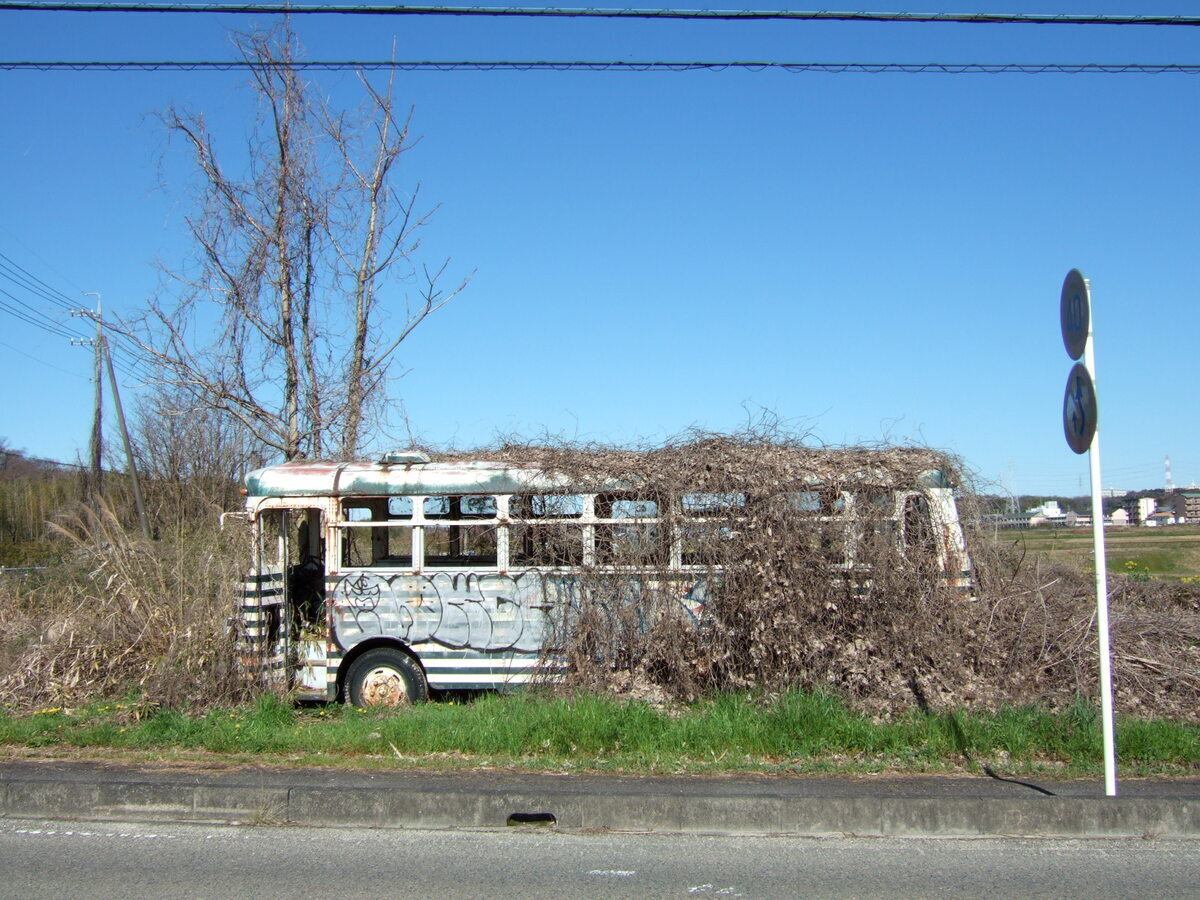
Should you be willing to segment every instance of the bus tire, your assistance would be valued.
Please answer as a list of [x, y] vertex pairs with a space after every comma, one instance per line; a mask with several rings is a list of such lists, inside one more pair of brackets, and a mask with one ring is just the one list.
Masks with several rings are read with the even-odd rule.
[[427, 682], [420, 666], [412, 657], [400, 650], [387, 647], [378, 647], [365, 652], [352, 663], [347, 673], [345, 685], [346, 698], [351, 705], [359, 708], [401, 706], [424, 701], [428, 698]]

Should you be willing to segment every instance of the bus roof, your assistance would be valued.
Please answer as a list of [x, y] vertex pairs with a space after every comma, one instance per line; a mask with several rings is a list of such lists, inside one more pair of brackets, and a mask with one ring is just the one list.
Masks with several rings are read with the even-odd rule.
[[247, 492], [252, 497], [335, 496], [384, 496], [460, 494], [506, 494], [533, 491], [561, 491], [572, 486], [566, 477], [549, 475], [533, 467], [490, 461], [463, 461], [396, 464], [357, 462], [348, 463], [297, 461], [263, 468], [249, 473], [246, 478]]
[[[342, 462], [296, 461], [255, 470], [246, 476], [247, 493], [251, 498], [277, 497], [381, 496], [465, 494], [507, 494], [531, 492], [560, 492], [583, 489], [566, 475], [549, 472], [533, 464], [479, 460], [455, 460], [442, 462]], [[921, 473], [913, 487], [939, 488], [949, 486], [945, 473], [936, 468]], [[634, 490], [637, 485], [615, 479], [602, 486], [608, 490]], [[860, 470], [852, 479], [864, 483], [887, 483], [888, 479], [875, 478]], [[814, 477], [810, 481], [815, 487], [821, 480]]]

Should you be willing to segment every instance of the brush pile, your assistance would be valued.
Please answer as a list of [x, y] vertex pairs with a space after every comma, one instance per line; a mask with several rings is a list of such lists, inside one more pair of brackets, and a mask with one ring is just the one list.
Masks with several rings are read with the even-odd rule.
[[[650, 537], [627, 525], [607, 539], [605, 565], [629, 569], [625, 579], [586, 569], [578, 586], [577, 612], [562, 628], [576, 685], [595, 689], [688, 699], [721, 690], [756, 688], [770, 693], [791, 687], [831, 690], [873, 714], [886, 715], [915, 705], [938, 710], [975, 705], [989, 708], [1030, 704], [1061, 707], [1098, 694], [1094, 582], [1082, 571], [1050, 569], [1019, 556], [979, 529], [979, 507], [954, 458], [925, 448], [814, 448], [779, 435], [755, 433], [697, 437], [647, 449], [509, 444], [477, 455], [534, 464], [597, 493], [617, 485], [651, 502], [681, 537], [681, 552], [697, 573], [653, 572]], [[1118, 710], [1193, 720], [1200, 718], [1200, 589], [1195, 585], [1115, 578], [1110, 602]], [[918, 501], [902, 496], [932, 477], [953, 487], [973, 569], [968, 587], [953, 576]], [[664, 500], [691, 496], [696, 510]], [[690, 612], [703, 602], [699, 623]]]
[[[474, 452], [469, 457], [517, 462], [567, 476], [581, 490], [611, 496], [609, 518], [630, 521], [596, 526], [597, 560], [581, 569], [557, 642], [568, 654], [572, 688], [687, 699], [725, 690], [756, 689], [771, 693], [792, 687], [828, 690], [881, 717], [916, 705], [934, 709], [1040, 704], [1056, 708], [1098, 693], [1093, 588], [1088, 575], [1024, 559], [979, 529], [974, 499], [953, 458], [924, 448], [821, 449], [775, 434], [695, 435], [655, 448], [507, 444]], [[234, 615], [248, 560], [248, 537], [239, 529], [218, 533], [212, 521], [154, 542], [142, 542], [102, 509], [61, 524], [58, 533], [74, 547], [70, 564], [42, 579], [0, 578], [0, 704], [29, 708], [78, 704], [88, 699], [138, 696], [146, 704], [199, 707], [239, 702], [251, 688], [238, 677], [228, 620]], [[1196, 585], [1113, 578], [1111, 615], [1117, 712], [1200, 720], [1200, 590]], [[933, 479], [954, 488], [972, 565], [969, 586], [947, 570], [938, 535], [914, 488]], [[667, 565], [670, 552], [690, 566], [685, 573]], [[552, 548], [557, 539], [544, 528], [537, 539]], [[655, 527], [679, 536], [673, 549]], [[636, 522], [638, 516], [658, 516], [658, 526]]]
[[93, 509], [79, 505], [75, 513], [50, 527], [72, 549], [63, 565], [30, 578], [0, 578], [0, 704], [24, 708], [75, 706], [90, 700], [129, 699], [132, 706], [204, 707], [230, 704], [247, 697], [250, 688], [236, 671], [232, 635], [228, 627], [248, 564], [248, 544], [243, 533], [217, 531], [214, 521], [149, 542], [119, 521], [110, 508]]

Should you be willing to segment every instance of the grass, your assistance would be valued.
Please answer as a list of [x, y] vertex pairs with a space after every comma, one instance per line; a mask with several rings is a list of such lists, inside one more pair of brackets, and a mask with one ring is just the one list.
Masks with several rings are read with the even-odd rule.
[[[1109, 573], [1127, 575], [1131, 574], [1170, 579], [1200, 577], [1200, 527], [1189, 525], [1154, 527], [1111, 527], [1105, 529], [1106, 560]], [[998, 542], [1020, 544], [1028, 553], [1037, 553], [1058, 562], [1070, 562], [1082, 568], [1091, 568], [1093, 555], [1092, 528], [1037, 528], [1024, 530], [1007, 530], [996, 533]]]
[[[485, 695], [472, 701], [431, 703], [397, 711], [375, 712], [336, 706], [297, 708], [269, 697], [252, 706], [190, 715], [162, 709], [140, 717], [131, 704], [103, 704], [75, 710], [51, 709], [26, 714], [0, 710], [0, 742], [10, 754], [117, 755], [137, 760], [202, 757], [285, 765], [447, 769], [497, 767], [528, 770], [646, 774], [949, 772], [977, 771], [986, 765], [999, 774], [1083, 777], [1103, 772], [1097, 711], [1083, 702], [1058, 714], [1032, 707], [998, 712], [910, 713], [882, 723], [852, 711], [831, 695], [790, 692], [768, 702], [742, 693], [699, 702], [670, 715], [642, 703], [591, 696]], [[1123, 775], [1200, 774], [1200, 726], [1157, 720], [1128, 719], [1117, 722], [1117, 756]]]

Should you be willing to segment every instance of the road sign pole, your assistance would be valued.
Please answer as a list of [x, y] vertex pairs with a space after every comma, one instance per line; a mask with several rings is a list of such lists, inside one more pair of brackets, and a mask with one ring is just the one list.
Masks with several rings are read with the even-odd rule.
[[[1101, 696], [1102, 730], [1106, 796], [1113, 797], [1117, 795], [1109, 617], [1107, 573], [1099, 439], [1098, 427], [1092, 440], [1089, 453], [1095, 569], [1099, 665]], [[1089, 322], [1088, 337], [1083, 361], [1092, 378], [1094, 391], [1096, 382], [1093, 333]]]
[[1117, 795], [1106, 555], [1103, 525], [1102, 487], [1098, 427], [1098, 407], [1095, 371], [1094, 338], [1091, 311], [1090, 284], [1077, 269], [1072, 269], [1064, 281], [1060, 299], [1060, 321], [1064, 346], [1070, 358], [1077, 361], [1069, 374], [1063, 408], [1063, 424], [1067, 443], [1075, 453], [1089, 453], [1097, 610], [1098, 649], [1101, 690], [1102, 731], [1106, 795], [1112, 797]]

